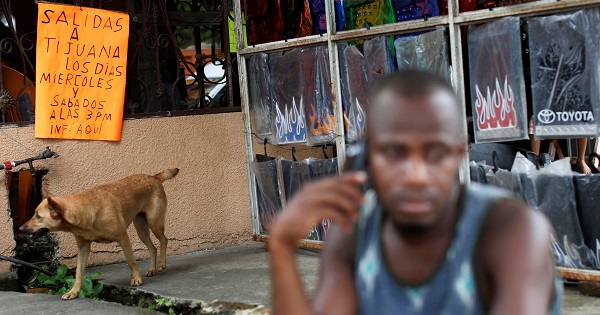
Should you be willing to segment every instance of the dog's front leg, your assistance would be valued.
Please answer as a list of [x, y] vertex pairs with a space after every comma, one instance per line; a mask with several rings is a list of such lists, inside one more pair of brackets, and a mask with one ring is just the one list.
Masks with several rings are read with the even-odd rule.
[[91, 242], [90, 242], [78, 237], [76, 237], [78, 248], [78, 253], [76, 273], [75, 282], [71, 290], [67, 293], [62, 296], [62, 300], [69, 300], [78, 297], [82, 283], [85, 272], [86, 267], [91, 245]]
[[119, 243], [123, 250], [129, 266], [131, 270], [131, 286], [138, 286], [142, 284], [142, 280], [140, 272], [133, 253], [133, 249], [129, 238], [126, 232], [122, 238], [121, 236]]

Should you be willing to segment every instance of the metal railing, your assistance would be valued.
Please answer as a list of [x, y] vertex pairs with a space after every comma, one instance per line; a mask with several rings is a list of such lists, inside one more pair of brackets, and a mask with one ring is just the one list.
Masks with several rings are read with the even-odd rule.
[[[228, 0], [145, 0], [114, 1], [109, 0], [58, 0], [53, 2], [127, 12], [130, 16], [130, 32], [128, 52], [127, 83], [124, 113], [126, 118], [191, 115], [241, 111], [241, 105], [239, 100], [236, 57], [230, 53], [228, 26], [230, 12]], [[21, 118], [18, 114], [6, 115], [12, 106], [14, 111], [27, 88], [35, 85], [35, 66], [37, 3], [33, 0], [18, 1], [14, 0], [0, 0], [0, 16], [4, 17], [1, 24], [0, 58], [5, 66], [10, 65], [19, 73], [20, 87], [11, 93], [4, 93], [3, 85], [8, 79], [0, 74], [0, 108], [6, 121], [0, 119], [0, 123], [33, 124], [33, 112], [30, 119]]]

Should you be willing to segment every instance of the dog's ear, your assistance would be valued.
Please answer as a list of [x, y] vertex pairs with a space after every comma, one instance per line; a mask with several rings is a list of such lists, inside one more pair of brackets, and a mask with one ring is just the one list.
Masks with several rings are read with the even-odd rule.
[[50, 213], [53, 218], [57, 218], [62, 217], [63, 211], [62, 207], [51, 197], [49, 197], [48, 200], [48, 207], [50, 211]]
[[49, 192], [46, 188], [47, 187], [42, 187], [42, 193], [44, 198], [48, 198], [53, 197], [55, 196]]

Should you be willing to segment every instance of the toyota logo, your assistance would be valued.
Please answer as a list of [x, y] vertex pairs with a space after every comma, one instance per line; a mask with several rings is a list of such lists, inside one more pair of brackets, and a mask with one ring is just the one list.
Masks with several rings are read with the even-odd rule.
[[539, 122], [545, 124], [549, 124], [553, 122], [556, 118], [556, 115], [552, 110], [548, 109], [544, 109], [539, 112], [537, 116]]

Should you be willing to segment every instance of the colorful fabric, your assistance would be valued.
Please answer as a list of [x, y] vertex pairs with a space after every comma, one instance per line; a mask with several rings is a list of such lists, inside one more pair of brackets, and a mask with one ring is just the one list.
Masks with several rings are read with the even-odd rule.
[[[394, 23], [396, 20], [391, 0], [379, 0], [370, 2], [346, 8], [346, 29], [357, 29], [364, 28], [365, 25], [372, 26]], [[345, 3], [351, 2], [350, 0]]]
[[280, 4], [279, 0], [243, 0], [244, 11], [246, 15], [246, 23], [248, 42], [249, 45], [253, 45], [283, 40], [284, 28]]
[[396, 16], [396, 20], [399, 22], [427, 17], [437, 16], [440, 14], [438, 4], [435, 0], [394, 0], [393, 3]]
[[284, 38], [287, 39], [297, 38], [311, 35], [313, 31], [313, 24], [311, 14], [310, 7], [307, 0], [289, 0], [291, 6], [292, 4], [292, 10], [285, 10], [290, 13], [284, 16]]

